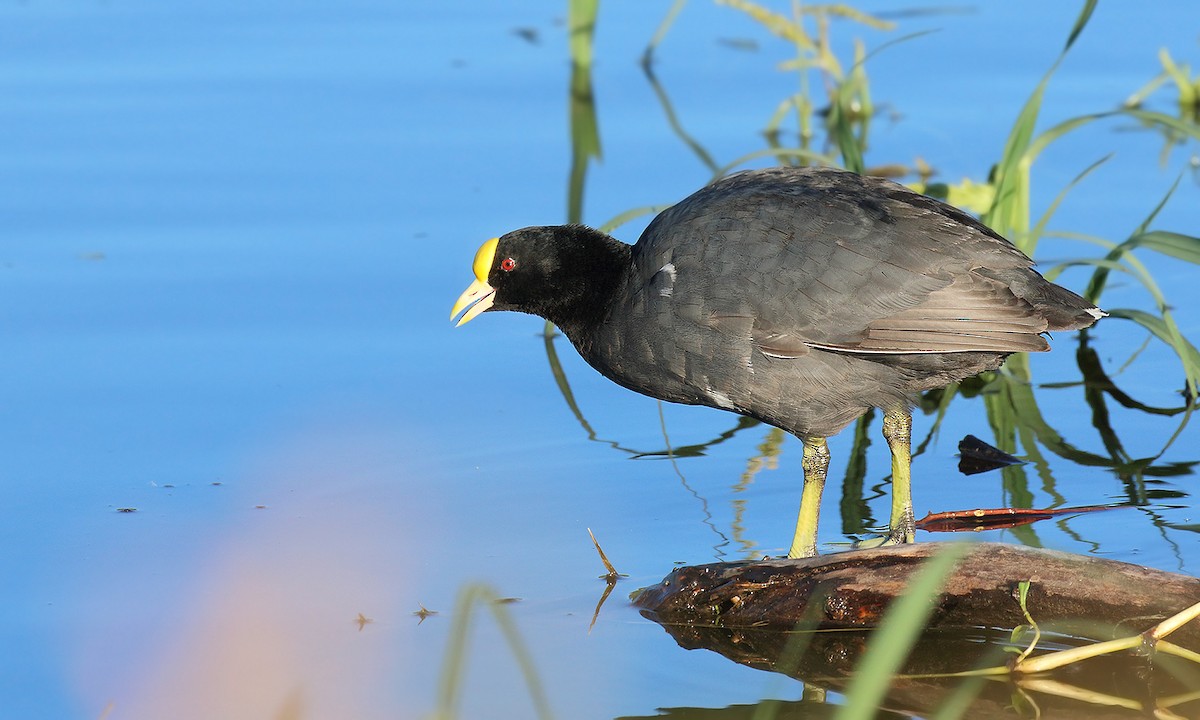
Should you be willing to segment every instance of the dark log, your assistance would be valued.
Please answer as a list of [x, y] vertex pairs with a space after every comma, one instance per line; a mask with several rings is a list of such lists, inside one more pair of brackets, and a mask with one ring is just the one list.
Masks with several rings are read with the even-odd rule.
[[[920, 543], [902, 546], [848, 552], [806, 559], [727, 563], [677, 568], [660, 583], [635, 593], [634, 604], [648, 617], [659, 623], [683, 648], [715, 651], [738, 663], [799, 678], [816, 687], [844, 691], [886, 607], [904, 592], [915, 571], [947, 543]], [[1104, 559], [995, 543], [975, 544], [948, 578], [935, 602], [929, 624], [890, 687], [883, 708], [922, 717], [935, 711], [965, 680], [938, 676], [974, 668], [1002, 666], [1014, 656], [1004, 651], [1010, 628], [1027, 623], [1017, 600], [1017, 585], [1024, 580], [1032, 582], [1025, 606], [1044, 631], [1055, 633], [1044, 637], [1039, 649], [1050, 650], [1080, 644], [1079, 638], [1099, 640], [1133, 635], [1200, 601], [1200, 579]], [[1146, 716], [1160, 699], [1200, 687], [1198, 670], [1172, 658], [1125, 653], [1090, 660], [1055, 671], [1054, 679], [1081, 689], [1130, 699], [1127, 708], [1108, 707], [1046, 693], [1031, 693], [1043, 716], [1099, 720]], [[1013, 717], [1014, 678], [983, 681], [964, 716], [979, 720]], [[1193, 621], [1167, 638], [1190, 649], [1200, 649], [1200, 627]], [[1191, 717], [1200, 710], [1198, 701], [1173, 707], [1178, 716]], [[797, 707], [795, 717], [810, 717], [809, 710]]]
[[[1016, 598], [1020, 581], [1031, 581], [1026, 605], [1035, 621], [1060, 633], [1101, 640], [1140, 633], [1159, 621], [1200, 601], [1200, 579], [1106, 559], [997, 543], [977, 543], [952, 572], [935, 604], [928, 628], [1013, 628], [1026, 622]], [[868, 628], [876, 626], [888, 605], [904, 592], [915, 570], [946, 543], [919, 543], [847, 552], [803, 559], [773, 559], [675, 568], [660, 584], [638, 591], [633, 603], [659, 623], [744, 628], [792, 629], [805, 618], [824, 628]], [[1173, 642], [1200, 651], [1200, 623], [1189, 623], [1170, 637]]]

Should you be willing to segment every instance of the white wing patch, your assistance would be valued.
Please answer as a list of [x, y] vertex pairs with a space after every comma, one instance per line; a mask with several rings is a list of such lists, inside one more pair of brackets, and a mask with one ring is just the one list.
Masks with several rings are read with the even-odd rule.
[[676, 280], [677, 274], [675, 266], [671, 263], [667, 263], [654, 275], [654, 282], [657, 286], [658, 294], [662, 297], [670, 297], [672, 294], [674, 281]]
[[716, 403], [718, 407], [725, 409], [733, 409], [734, 405], [732, 401], [728, 396], [720, 392], [709, 387], [706, 388], [706, 392], [711, 399]]

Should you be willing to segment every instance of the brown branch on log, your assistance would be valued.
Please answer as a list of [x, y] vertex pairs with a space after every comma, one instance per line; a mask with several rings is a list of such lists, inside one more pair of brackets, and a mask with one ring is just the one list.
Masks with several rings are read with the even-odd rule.
[[1005, 529], [1029, 524], [1056, 516], [1080, 514], [1125, 507], [1121, 505], [1093, 505], [1070, 507], [1037, 509], [1001, 508], [979, 509], [930, 513], [914, 523], [916, 528], [930, 532], [944, 532], [977, 531], [987, 529]]

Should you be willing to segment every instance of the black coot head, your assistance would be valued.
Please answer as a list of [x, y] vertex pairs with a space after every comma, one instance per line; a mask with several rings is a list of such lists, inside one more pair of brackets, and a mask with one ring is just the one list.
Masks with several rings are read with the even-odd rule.
[[611, 264], [607, 267], [602, 247], [612, 238], [584, 226], [548, 226], [524, 228], [487, 241], [478, 250], [473, 265], [475, 280], [459, 297], [452, 310], [451, 319], [466, 310], [457, 324], [462, 325], [483, 312], [494, 310], [513, 310], [538, 315], [562, 326], [592, 315], [602, 300], [594, 295], [598, 286], [612, 285], [602, 281], [614, 273]]

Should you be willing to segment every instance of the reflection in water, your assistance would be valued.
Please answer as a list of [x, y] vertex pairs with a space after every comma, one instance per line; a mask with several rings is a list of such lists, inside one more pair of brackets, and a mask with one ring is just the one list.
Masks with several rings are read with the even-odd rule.
[[719, 178], [722, 174], [722, 170], [707, 149], [685, 130], [678, 118], [668, 95], [653, 71], [651, 64], [647, 62], [644, 66], [644, 73], [647, 80], [662, 108], [666, 120], [673, 134], [691, 150], [712, 175], [714, 179]]
[[[929, 717], [952, 702], [965, 702], [959, 716], [979, 720], [1014, 717], [1014, 710], [1042, 717], [1089, 719], [1146, 717], [1155, 707], [1177, 713], [1172, 717], [1194, 717], [1200, 710], [1197, 669], [1171, 657], [1104, 656], [1073, 665], [1057, 673], [1027, 679], [963, 677], [955, 673], [1003, 665], [1024, 647], [1013, 643], [1008, 632], [973, 630], [927, 632], [921, 636], [881, 705], [880, 717]], [[807, 690], [817, 689], [844, 693], [868, 645], [870, 632], [841, 630], [777, 632], [751, 629], [729, 629], [683, 625], [663, 625], [682, 648], [712, 650], [741, 665], [783, 674], [805, 682]], [[655, 716], [690, 720], [762, 717], [755, 713], [771, 709], [780, 717], [810, 718], [831, 715], [837, 707], [816, 699], [797, 702], [763, 701], [757, 704], [721, 708], [670, 708]], [[1079, 646], [1079, 642], [1067, 637], [1043, 638], [1040, 647], [1050, 650]]]
[[570, 32], [571, 74], [569, 94], [569, 116], [572, 154], [568, 185], [568, 198], [567, 223], [582, 223], [584, 190], [587, 171], [590, 161], [601, 156], [601, 144], [592, 83], [592, 45], [598, 2], [573, 2], [569, 4], [571, 13], [569, 19]]
[[[867, 532], [877, 524], [871, 512], [868, 501], [863, 492], [867, 471], [866, 453], [871, 443], [869, 429], [871, 423], [875, 416], [875, 410], [871, 409], [856, 421], [853, 427], [853, 440], [842, 487], [842, 494], [839, 505], [843, 535], [852, 536]], [[877, 489], [872, 498], [883, 496], [883, 492]], [[914, 457], [924, 451], [919, 448]]]
[[730, 543], [728, 537], [720, 530], [716, 526], [713, 521], [713, 516], [708, 505], [708, 500], [695, 490], [688, 482], [676, 460], [676, 454], [672, 449], [664, 414], [662, 400], [656, 403], [658, 409], [660, 426], [666, 448], [666, 453], [672, 467], [682, 486], [700, 503], [703, 516], [702, 522], [708, 527], [720, 538], [720, 542], [712, 547], [717, 558], [725, 558], [724, 548]]
[[747, 503], [746, 499], [738, 497], [748, 489], [761, 469], [776, 469], [777, 459], [781, 451], [781, 446], [787, 434], [779, 428], [770, 428], [763, 440], [757, 447], [758, 454], [748, 460], [746, 470], [733, 488], [734, 497], [731, 502], [733, 509], [733, 516], [731, 523], [734, 541], [739, 544], [744, 558], [751, 559], [757, 554], [757, 544], [748, 538], [744, 521], [744, 515]]
[[[1104, 396], [1113, 396], [1123, 407], [1153, 416], [1173, 416], [1192, 411], [1189, 403], [1173, 408], [1152, 407], [1139, 402], [1120, 390], [1105, 373], [1083, 332], [1078, 355], [1082, 381], [1040, 386], [1043, 392], [1083, 386], [1093, 413], [1093, 424], [1110, 455], [1106, 456], [1079, 449], [1050, 425], [1040, 411], [1026, 355], [1011, 356], [1004, 369], [924, 394], [919, 407], [938, 415], [914, 456], [921, 454], [937, 432], [949, 405], [957, 395], [983, 397], [991, 424], [1001, 445], [1016, 450], [1018, 438], [1028, 460], [1022, 461], [995, 447], [994, 452], [1012, 459], [993, 467], [976, 467], [975, 472], [1000, 469], [1010, 508], [1033, 509], [1035, 499], [1022, 463], [1029, 462], [1039, 474], [1040, 490], [1053, 498], [1047, 511], [1006, 526], [1025, 544], [1035, 547], [1043, 546], [1028, 523], [1064, 514], [1077, 514], [1100, 506], [1067, 509], [1067, 499], [1058, 492], [1050, 463], [1042, 453], [1043, 447], [1057, 456], [1083, 466], [1109, 468], [1124, 482], [1129, 501], [1111, 506], [1139, 505], [1189, 497], [1184, 490], [1151, 487], [1162, 480], [1192, 473], [1199, 461], [1156, 462], [1177, 437], [1182, 424], [1153, 458], [1133, 459], [1125, 452], [1104, 405]], [[671, 443], [659, 402], [664, 447], [656, 450], [628, 448], [618, 440], [599, 437], [574, 397], [554, 344], [555, 337], [544, 338], [548, 363], [562, 397], [590, 440], [600, 442], [635, 458], [663, 457], [669, 459], [685, 490], [701, 503], [705, 523], [723, 540], [715, 549], [717, 557], [725, 557], [726, 534], [713, 524], [707, 500], [689, 485], [675, 459], [704, 456], [706, 451], [761, 423], [750, 418], [738, 417], [733, 427], [708, 440], [676, 447]], [[864, 495], [871, 424], [876, 415], [872, 409], [855, 422], [840, 502], [843, 535], [857, 537], [877, 530], [869, 502], [886, 494], [889, 475], [873, 486], [870, 497]], [[743, 522], [747, 501], [736, 496], [744, 494], [761, 468], [774, 468], [787, 433], [771, 427], [747, 462], [747, 469], [732, 487], [732, 534], [747, 559], [759, 554], [756, 543], [748, 539]], [[1098, 544], [1076, 535], [1063, 521], [1059, 527], [1082, 543]], [[1172, 528], [1200, 532], [1200, 526], [1172, 524]], [[927, 532], [943, 531], [932, 526], [924, 528]], [[1155, 516], [1154, 523], [1162, 526], [1163, 520]]]
[[1057, 516], [1068, 515], [1079, 515], [1084, 513], [1115, 509], [1121, 505], [1097, 505], [1069, 507], [1034, 509], [997, 508], [931, 513], [916, 521], [917, 528], [929, 532], [952, 532], [975, 531], [985, 529], [1012, 528]]
[[659, 449], [635, 449], [622, 444], [619, 440], [607, 439], [599, 436], [578, 405], [558, 356], [554, 341], [559, 335], [552, 335], [543, 339], [548, 363], [556, 384], [566, 404], [586, 434], [589, 440], [607, 445], [614, 449], [630, 455], [635, 458], [682, 458], [703, 456], [706, 450], [733, 438], [741, 431], [761, 425], [759, 421], [742, 416], [738, 416], [733, 427], [704, 442], [672, 447], [664, 432], [664, 446]]
[[407, 686], [395, 676], [411, 673], [424, 660], [414, 654], [412, 639], [396, 637], [418, 625], [402, 608], [401, 598], [423, 580], [412, 554], [395, 552], [436, 531], [438, 520], [422, 499], [400, 488], [391, 491], [397, 479], [391, 472], [395, 437], [361, 428], [322, 426], [300, 435], [254, 463], [244, 483], [229, 483], [225, 489], [247, 508], [240, 522], [213, 528], [204, 564], [174, 570], [172, 605], [159, 620], [149, 619], [142, 631], [117, 636], [99, 617], [104, 645], [88, 650], [111, 658], [88, 658], [89, 676], [84, 680], [90, 695], [113, 701], [112, 717], [134, 720], [210, 720], [214, 718], [382, 718], [398, 708], [395, 688]]
[[958, 470], [964, 475], [973, 475], [1001, 468], [1010, 465], [1021, 464], [1021, 460], [988, 444], [972, 434], [967, 434], [958, 444], [959, 454], [959, 461]]
[[[1011, 717], [1010, 698], [1018, 697], [1040, 714], [1050, 710], [1068, 717], [1097, 717], [1095, 708], [1116, 707], [1126, 711], [1170, 710], [1166, 717], [1191, 717], [1200, 707], [1200, 628], [1193, 624], [1200, 612], [1197, 580], [1125, 564], [997, 544], [967, 545], [956, 543], [910, 545], [893, 549], [837, 554], [814, 559], [714, 564], [676, 569], [660, 582], [634, 594], [634, 604], [685, 648], [709, 650], [746, 666], [794, 677], [811, 686], [856, 697], [878, 676], [878, 700], [868, 693], [870, 706], [926, 717], [955, 706], [951, 717]], [[1036, 567], [1036, 580], [1016, 584], [1011, 578], [1026, 576]], [[890, 653], [894, 656], [885, 669], [878, 659]]]
[[589, 635], [594, 628], [602, 608], [614, 589], [618, 581], [623, 577], [629, 577], [618, 572], [601, 547], [595, 536], [589, 527], [588, 533], [599, 556], [607, 572], [602, 578], [606, 584], [605, 588], [594, 609], [588, 628]]
[[[1086, 401], [1092, 411], [1093, 423], [1109, 455], [1107, 461], [1127, 484], [1136, 476], [1171, 477], [1190, 474], [1198, 461], [1163, 463], [1156, 462], [1178, 438], [1195, 407], [1185, 389], [1182, 394], [1185, 401], [1181, 406], [1167, 408], [1155, 407], [1138, 401], [1120, 389], [1104, 369], [1097, 352], [1090, 344], [1088, 334], [1082, 332], [1076, 358], [1083, 380]], [[1172, 417], [1182, 414], [1181, 422], [1156, 454], [1147, 458], [1133, 458], [1126, 452], [1117, 432], [1111, 424], [1111, 414], [1105, 399], [1107, 395], [1124, 408], [1150, 416]], [[1131, 500], [1145, 503], [1145, 496], [1131, 496]]]

